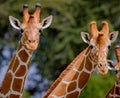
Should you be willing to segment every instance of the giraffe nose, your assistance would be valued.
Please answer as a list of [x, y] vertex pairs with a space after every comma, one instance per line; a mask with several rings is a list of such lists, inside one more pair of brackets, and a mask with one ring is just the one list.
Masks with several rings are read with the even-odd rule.
[[103, 64], [99, 63], [101, 64], [98, 64], [98, 67], [101, 68], [103, 67]]
[[102, 64], [100, 62], [100, 67], [102, 67]]
[[25, 45], [27, 49], [32, 50], [32, 51], [37, 49], [38, 45], [38, 41], [36, 40], [27, 40], [27, 43]]
[[33, 43], [37, 40], [28, 40], [29, 43]]
[[98, 72], [99, 70], [100, 74], [104, 75], [107, 74], [108, 70], [107, 64], [105, 64], [99, 63], [98, 68]]
[[107, 64], [101, 64], [101, 63], [98, 65], [100, 69], [105, 70], [107, 69]]

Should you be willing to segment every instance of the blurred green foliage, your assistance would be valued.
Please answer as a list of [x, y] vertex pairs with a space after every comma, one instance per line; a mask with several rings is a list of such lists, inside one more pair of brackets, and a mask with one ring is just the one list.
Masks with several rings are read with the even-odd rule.
[[100, 74], [93, 73], [93, 74], [88, 82], [86, 87], [85, 88], [82, 92], [79, 98], [105, 98], [105, 97], [113, 85], [116, 78], [115, 75], [116, 74], [112, 74], [110, 73], [105, 76], [101, 76]]
[[22, 98], [30, 98], [31, 94], [29, 92], [25, 91], [24, 90]]
[[[110, 31], [117, 30], [119, 30], [120, 24], [120, 18], [119, 20], [120, 12], [120, 1], [118, 0], [108, 0], [110, 1], [104, 0], [0, 0], [0, 39], [5, 41], [8, 42], [14, 43], [14, 47], [18, 46], [16, 44], [17, 41], [18, 43], [19, 35], [16, 30], [12, 30], [8, 20], [8, 16], [11, 15], [17, 18], [21, 21], [22, 21], [22, 6], [27, 3], [29, 6], [29, 10], [31, 14], [34, 9], [34, 5], [37, 3], [40, 3], [42, 7], [41, 10], [41, 19], [42, 19], [50, 15], [53, 15], [53, 21], [51, 26], [47, 29], [42, 32], [41, 35], [40, 45], [37, 50], [34, 54], [32, 62], [34, 62], [38, 63], [40, 71], [43, 76], [44, 77], [48, 79], [50, 83], [58, 77], [59, 75], [66, 67], [77, 55], [79, 53], [83, 50], [84, 50], [87, 45], [82, 40], [80, 34], [80, 32], [84, 31], [89, 32], [89, 23], [93, 20], [97, 22], [98, 28], [99, 29], [101, 29], [101, 23], [104, 19], [105, 20], [109, 23]], [[95, 89], [97, 92], [96, 88], [97, 89], [99, 94], [101, 90], [103, 90], [99, 85], [95, 86], [94, 82], [99, 82], [104, 87], [108, 86], [104, 84], [104, 81], [108, 84], [112, 82], [113, 81], [110, 75], [104, 80], [101, 80], [100, 76], [96, 75], [95, 79], [91, 80], [87, 85], [91, 86], [89, 87], [87, 86], [83, 92], [87, 92], [87, 95], [98, 94], [92, 90], [90, 89]], [[108, 58], [114, 59], [112, 55], [114, 51], [114, 47], [112, 47], [111, 46], [110, 52]], [[113, 44], [111, 45], [113, 46], [116, 44], [115, 43], [119, 42], [119, 37], [118, 40]], [[86, 98], [83, 93], [80, 98]], [[98, 95], [99, 98], [102, 96]], [[87, 90], [86, 91], [87, 88], [91, 88]], [[99, 80], [100, 81], [95, 81], [95, 80]]]

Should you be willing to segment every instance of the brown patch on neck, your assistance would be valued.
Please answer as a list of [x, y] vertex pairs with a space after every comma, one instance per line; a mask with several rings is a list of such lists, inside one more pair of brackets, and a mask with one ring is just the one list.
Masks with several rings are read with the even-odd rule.
[[[91, 71], [93, 67], [87, 64], [85, 66], [86, 70]], [[89, 63], [90, 65], [91, 61], [87, 60], [86, 64], [87, 63]]]
[[64, 81], [71, 82], [69, 81], [73, 81], [77, 79], [79, 75], [79, 73], [73, 70], [70, 70], [68, 73], [68, 75], [67, 73], [65, 77], [64, 75]]
[[17, 95], [11, 94], [9, 98], [21, 98], [20, 95]]
[[10, 63], [9, 67], [7, 71], [11, 69], [12, 71], [13, 69], [12, 70], [14, 63], [14, 62], [16, 55], [13, 55], [13, 56]]
[[24, 81], [24, 79], [17, 79], [15, 78], [13, 82], [12, 88], [14, 91], [21, 92], [22, 88], [23, 88], [22, 85]]
[[77, 82], [75, 81], [73, 82], [71, 82], [68, 87], [67, 91], [70, 92], [75, 90], [77, 86]]
[[5, 95], [6, 94], [9, 92], [12, 80], [12, 76], [11, 73], [10, 73], [6, 74], [6, 75], [1, 88], [1, 93]]
[[66, 96], [66, 98], [78, 98], [79, 92], [77, 91], [72, 93], [71, 93]]
[[115, 94], [120, 95], [120, 89], [117, 85], [115, 88]]
[[17, 77], [25, 76], [27, 71], [27, 70], [25, 65], [20, 65], [19, 69], [18, 70], [15, 75]]
[[86, 82], [89, 80], [90, 74], [87, 73], [83, 71], [80, 76], [78, 82], [79, 80], [78, 85], [80, 89], [84, 89], [82, 88], [85, 87]]
[[[58, 87], [54, 90], [54, 94], [59, 97], [65, 95], [66, 93], [66, 89], [67, 85], [65, 83], [61, 82], [60, 81], [59, 87]], [[45, 98], [50, 98], [48, 97], [47, 97]]]
[[15, 56], [14, 60], [11, 64], [13, 65], [13, 70], [12, 68], [13, 72], [15, 72], [19, 64], [19, 61], [17, 57]]
[[18, 54], [21, 60], [26, 63], [28, 59], [29, 55], [27, 54], [25, 50], [23, 50], [18, 53], [20, 54]]

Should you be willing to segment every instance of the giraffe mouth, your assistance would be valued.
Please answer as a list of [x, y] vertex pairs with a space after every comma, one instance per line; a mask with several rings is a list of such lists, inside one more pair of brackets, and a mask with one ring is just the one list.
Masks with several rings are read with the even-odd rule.
[[107, 66], [99, 65], [97, 67], [98, 72], [102, 75], [106, 75], [108, 72], [108, 67]]
[[28, 50], [33, 51], [37, 49], [38, 45], [39, 44], [25, 44], [25, 46]]
[[102, 75], [106, 75], [108, 72], [109, 71], [101, 70], [98, 72]]

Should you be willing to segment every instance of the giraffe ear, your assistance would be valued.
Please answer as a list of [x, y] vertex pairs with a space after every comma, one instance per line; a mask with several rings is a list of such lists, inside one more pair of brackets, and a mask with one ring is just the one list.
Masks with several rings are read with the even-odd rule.
[[48, 27], [49, 27], [52, 22], [53, 16], [50, 16], [42, 20], [41, 25], [42, 23], [42, 29], [44, 29]]
[[117, 39], [118, 35], [118, 31], [114, 31], [110, 33], [109, 38], [111, 41], [111, 43], [115, 41]]
[[20, 25], [21, 25], [20, 21], [12, 16], [9, 16], [9, 20], [12, 27], [18, 30], [20, 30]]
[[115, 65], [114, 65], [112, 60], [107, 60], [108, 65], [108, 69], [111, 70], [115, 70]]
[[90, 40], [90, 38], [89, 34], [85, 32], [81, 32], [81, 36], [84, 42], [89, 44]]

